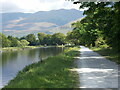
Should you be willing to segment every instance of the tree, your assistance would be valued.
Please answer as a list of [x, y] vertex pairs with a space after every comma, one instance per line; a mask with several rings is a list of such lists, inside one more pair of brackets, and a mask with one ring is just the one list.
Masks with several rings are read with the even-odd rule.
[[7, 38], [4, 34], [0, 33], [0, 47], [9, 47], [11, 45], [11, 41], [7, 39]]
[[23, 39], [24, 40], [20, 40], [20, 46], [24, 47], [25, 46], [29, 45], [29, 42], [27, 40]]
[[84, 8], [89, 7], [89, 9], [83, 13], [90, 17], [91, 16], [93, 17], [91, 18], [95, 23], [96, 21], [96, 27], [97, 25], [96, 29], [99, 29], [102, 33], [102, 34], [104, 37], [108, 45], [114, 49], [117, 53], [120, 53], [120, 49], [119, 44], [120, 46], [120, 40], [118, 38], [120, 34], [120, 28], [119, 30], [120, 22], [120, 1], [118, 2], [113, 2], [115, 3], [111, 2], [86, 2], [80, 4], [82, 4], [80, 8]]
[[38, 33], [39, 44], [43, 45], [44, 43], [45, 45], [44, 41], [45, 36], [46, 38], [46, 34], [42, 33]]
[[44, 37], [43, 42], [44, 40], [44, 44], [48, 45], [52, 45], [52, 35], [48, 34]]
[[32, 46], [36, 45], [36, 38], [34, 34], [28, 34], [26, 37], [26, 39], [29, 43], [30, 47], [31, 46], [34, 45]]
[[9, 46], [13, 47], [17, 47], [19, 44], [18, 45], [18, 40], [14, 37], [10, 36], [6, 37], [11, 41], [11, 45]]
[[61, 45], [66, 43], [65, 38], [67, 37], [62, 33], [56, 33], [52, 35], [52, 44], [55, 45]]
[[77, 45], [81, 43], [80, 42], [79, 37], [80, 37], [79, 30], [75, 30], [75, 29], [72, 31], [67, 33], [66, 39], [70, 42], [69, 43]]

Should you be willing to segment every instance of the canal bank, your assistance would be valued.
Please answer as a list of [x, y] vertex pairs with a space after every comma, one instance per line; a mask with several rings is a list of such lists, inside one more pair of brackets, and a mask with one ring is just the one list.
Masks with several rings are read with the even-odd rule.
[[18, 72], [19, 71], [23, 69], [26, 65], [29, 65], [33, 63], [38, 62], [42, 59], [43, 60], [51, 56], [55, 56], [61, 53], [66, 49], [68, 48], [62, 47], [42, 47], [44, 48], [40, 47], [42, 48], [27, 49], [23, 50], [18, 50], [14, 51], [2, 52], [0, 55], [1, 60], [0, 58], [1, 63], [0, 66], [0, 70], [2, 70], [2, 76], [0, 78], [3, 80], [0, 83], [4, 84], [0, 86], [2, 86], [6, 85], [8, 82], [9, 81], [15, 77]]
[[69, 48], [69, 49], [62, 53], [56, 56], [49, 57], [43, 61], [42, 60], [42, 64], [40, 60], [38, 63], [35, 63], [26, 67], [21, 71], [20, 71], [14, 79], [10, 81], [8, 85], [4, 88], [73, 88], [77, 87], [78, 80], [77, 80], [78, 78], [76, 73], [75, 72], [71, 72], [70, 69], [73, 68], [74, 57], [78, 55], [79, 54], [78, 49], [80, 48]]

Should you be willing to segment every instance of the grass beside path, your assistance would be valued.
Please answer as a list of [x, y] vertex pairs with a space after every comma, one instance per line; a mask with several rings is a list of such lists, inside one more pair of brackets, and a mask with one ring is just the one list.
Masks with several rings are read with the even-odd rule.
[[57, 56], [53, 56], [46, 59], [42, 62], [40, 62], [27, 66], [21, 71], [18, 74], [13, 80], [11, 80], [7, 86], [4, 87], [6, 88], [76, 88], [78, 83], [78, 77], [76, 73], [75, 72], [71, 72], [70, 69], [73, 68], [74, 57], [78, 55], [79, 55], [79, 48], [75, 47], [74, 48], [70, 48], [63, 53]]
[[97, 47], [92, 47], [89, 49], [91, 49], [96, 52], [108, 59], [117, 63], [120, 64], [120, 60], [118, 59], [120, 59], [120, 55], [117, 54], [119, 53], [117, 53], [113, 50], [111, 48], [107, 48]]

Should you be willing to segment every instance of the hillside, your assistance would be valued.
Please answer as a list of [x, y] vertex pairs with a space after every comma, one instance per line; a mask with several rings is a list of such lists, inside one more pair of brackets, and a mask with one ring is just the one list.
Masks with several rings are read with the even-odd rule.
[[70, 26], [70, 22], [72, 22], [79, 19], [80, 18], [84, 17], [83, 16], [82, 14], [83, 12], [73, 9], [68, 10], [64, 9], [59, 9], [61, 10], [44, 11], [40, 11], [35, 13], [2, 13], [2, 21], [3, 21], [2, 23], [3, 33], [7, 35], [11, 35], [19, 37], [22, 36], [26, 35], [30, 33], [38, 34], [36, 33], [41, 32], [43, 32], [48, 34], [52, 34], [56, 32], [60, 32], [65, 33], [72, 29]]

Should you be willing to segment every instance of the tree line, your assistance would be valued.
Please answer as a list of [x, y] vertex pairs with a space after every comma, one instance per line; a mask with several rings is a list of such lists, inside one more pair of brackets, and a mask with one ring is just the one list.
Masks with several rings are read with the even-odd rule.
[[66, 36], [62, 33], [56, 33], [52, 35], [43, 33], [39, 33], [38, 32], [37, 37], [33, 34], [29, 34], [26, 36], [21, 37], [21, 38], [10, 36], [5, 36], [4, 34], [0, 33], [0, 39], [1, 43], [0, 41], [1, 44], [0, 45], [3, 45], [0, 47], [18, 47], [29, 46], [44, 45], [63, 45], [67, 43]]

